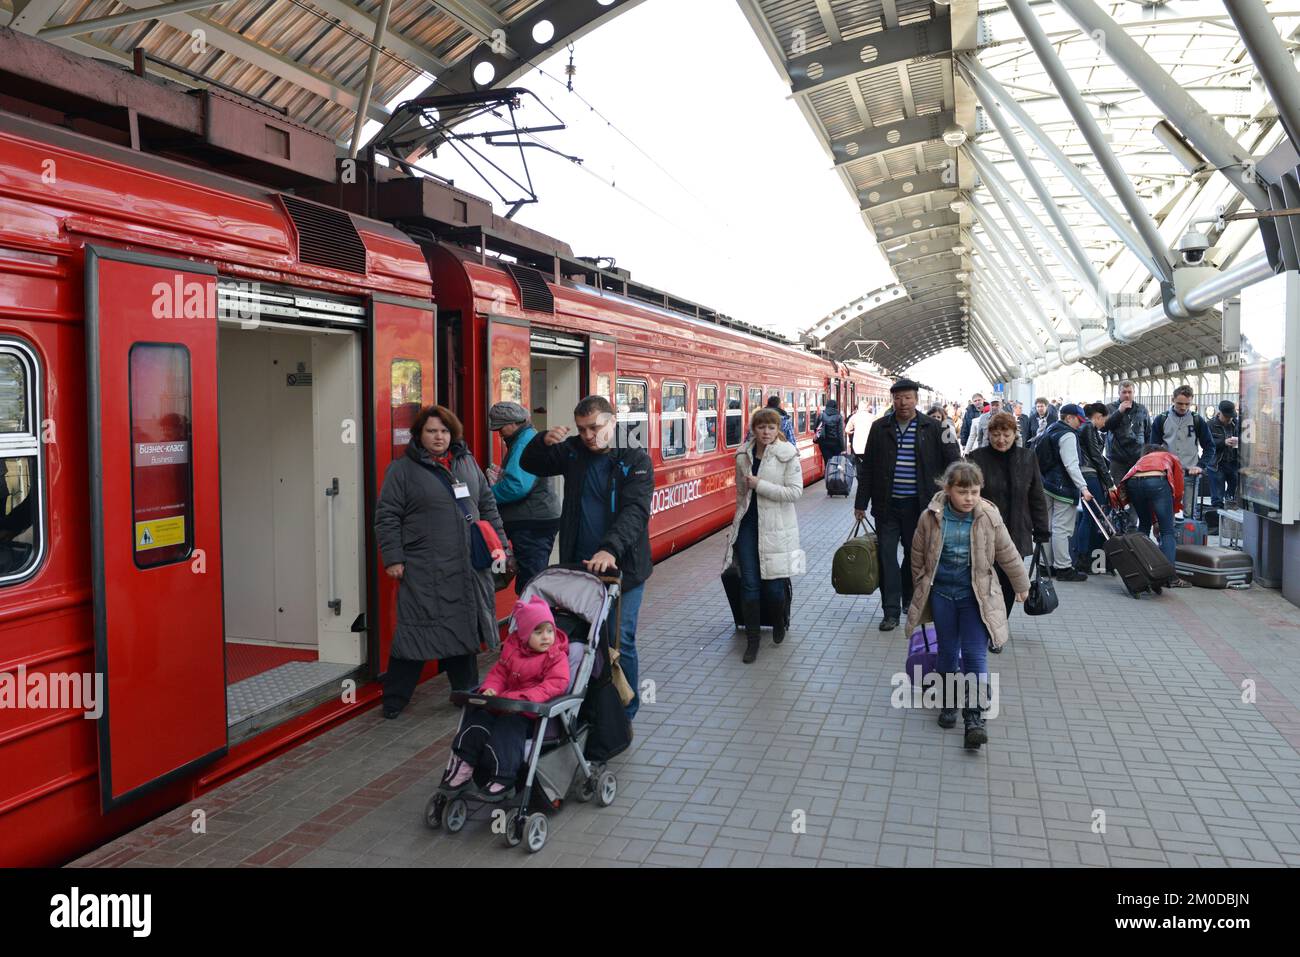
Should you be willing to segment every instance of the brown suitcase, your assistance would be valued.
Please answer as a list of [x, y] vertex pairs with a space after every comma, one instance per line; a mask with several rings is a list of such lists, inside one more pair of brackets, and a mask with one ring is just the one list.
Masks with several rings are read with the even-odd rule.
[[1249, 587], [1253, 580], [1253, 563], [1250, 556], [1238, 550], [1208, 545], [1178, 545], [1176, 552], [1176, 569], [1181, 577], [1199, 587], [1218, 589], [1230, 587], [1242, 588]]

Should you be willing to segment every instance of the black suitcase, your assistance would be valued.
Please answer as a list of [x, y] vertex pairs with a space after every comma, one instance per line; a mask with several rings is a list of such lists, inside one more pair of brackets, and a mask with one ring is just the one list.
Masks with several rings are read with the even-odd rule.
[[1135, 598], [1148, 591], [1158, 595], [1178, 573], [1157, 545], [1147, 536], [1139, 532], [1118, 534], [1096, 505], [1085, 500], [1085, 508], [1097, 524], [1106, 540], [1104, 550], [1108, 566], [1117, 572], [1129, 593]]
[[1216, 589], [1249, 587], [1253, 581], [1253, 562], [1250, 556], [1239, 550], [1213, 546], [1178, 545], [1176, 557], [1176, 568], [1181, 577], [1200, 587]]
[[[760, 622], [763, 627], [771, 627], [779, 620], [788, 629], [790, 619], [792, 600], [792, 582], [788, 577], [783, 580], [784, 600], [779, 608], [773, 608], [768, 600], [760, 600]], [[730, 605], [736, 628], [744, 628], [741, 604], [741, 580], [738, 564], [733, 562], [722, 574], [722, 583]]]
[[855, 477], [855, 470], [851, 456], [845, 452], [833, 457], [827, 465], [825, 481], [828, 495], [843, 495], [847, 497], [851, 492]]

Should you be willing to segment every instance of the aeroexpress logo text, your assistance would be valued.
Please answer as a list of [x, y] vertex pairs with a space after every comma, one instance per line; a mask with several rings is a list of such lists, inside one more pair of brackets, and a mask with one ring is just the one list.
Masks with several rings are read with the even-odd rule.
[[653, 493], [651, 505], [651, 514], [677, 507], [699, 499], [726, 486], [728, 476], [724, 474], [710, 476], [665, 487], [657, 490]]

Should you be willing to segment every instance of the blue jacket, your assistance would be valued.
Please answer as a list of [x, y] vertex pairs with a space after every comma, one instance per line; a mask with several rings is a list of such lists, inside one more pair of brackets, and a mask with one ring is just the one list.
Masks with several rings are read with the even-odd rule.
[[520, 460], [524, 449], [537, 433], [534, 427], [527, 425], [506, 441], [507, 455], [500, 478], [491, 488], [500, 510], [503, 524], [507, 528], [559, 526], [560, 506], [549, 479], [541, 479], [521, 467]]

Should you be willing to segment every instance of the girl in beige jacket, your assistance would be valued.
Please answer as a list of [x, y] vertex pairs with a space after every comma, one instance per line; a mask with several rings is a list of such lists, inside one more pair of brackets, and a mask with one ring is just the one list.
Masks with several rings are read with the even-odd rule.
[[[1016, 600], [1023, 602], [1028, 595], [1029, 581], [1024, 562], [995, 506], [979, 497], [984, 478], [976, 464], [960, 461], [949, 464], [943, 478], [943, 491], [937, 492], [919, 519], [910, 555], [915, 592], [908, 613], [908, 635], [922, 622], [933, 619], [938, 642], [937, 670], [944, 682], [944, 704], [937, 723], [950, 729], [956, 722], [959, 659], [968, 691], [963, 714], [965, 725], [965, 747], [974, 750], [987, 741], [982, 702], [987, 681], [987, 654], [989, 647], [1000, 648], [1008, 638], [1007, 616], [994, 566], [1000, 565], [1014, 587]], [[969, 692], [974, 681], [979, 684], [980, 694], [972, 703]]]

